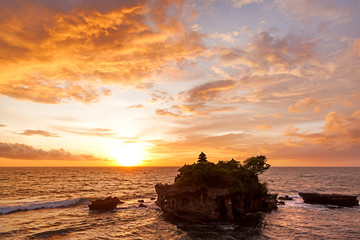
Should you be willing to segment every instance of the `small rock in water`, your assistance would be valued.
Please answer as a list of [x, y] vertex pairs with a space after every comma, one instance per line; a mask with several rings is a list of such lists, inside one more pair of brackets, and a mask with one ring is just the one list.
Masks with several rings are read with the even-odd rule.
[[117, 207], [117, 204], [124, 203], [117, 198], [118, 197], [112, 197], [110, 196], [102, 200], [100, 199], [92, 201], [88, 206], [90, 210], [94, 210], [107, 211], [114, 209]]
[[155, 200], [157, 198], [153, 197], [151, 198], [149, 199], [151, 200]]
[[359, 206], [359, 202], [356, 195], [352, 195], [334, 194], [327, 194], [313, 193], [309, 193], [299, 192], [299, 194], [303, 199], [305, 203], [316, 204], [318, 204], [333, 205], [346, 207]]
[[138, 207], [147, 208], [147, 206], [142, 203], [141, 204], [140, 203]]
[[278, 197], [279, 200], [293, 200], [293, 198], [292, 198], [287, 195], [283, 196]]
[[139, 203], [144, 203], [144, 200], [138, 200]]
[[285, 202], [283, 201], [278, 201], [278, 205], [285, 205]]

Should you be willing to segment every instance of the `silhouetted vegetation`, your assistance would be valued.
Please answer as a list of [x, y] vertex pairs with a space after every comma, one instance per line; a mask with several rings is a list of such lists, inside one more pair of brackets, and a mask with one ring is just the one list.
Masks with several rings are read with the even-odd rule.
[[269, 169], [270, 165], [266, 163], [266, 156], [261, 155], [259, 156], [249, 158], [243, 162], [243, 164], [233, 159], [229, 161], [220, 161], [216, 164], [209, 162], [205, 159], [205, 161], [200, 161], [200, 155], [199, 158], [198, 163], [190, 165], [185, 165], [178, 170], [179, 174], [175, 177], [175, 185], [180, 186], [198, 186], [215, 187], [228, 188], [233, 193], [240, 193], [254, 195], [264, 195], [267, 191], [266, 184], [259, 182], [258, 175]]

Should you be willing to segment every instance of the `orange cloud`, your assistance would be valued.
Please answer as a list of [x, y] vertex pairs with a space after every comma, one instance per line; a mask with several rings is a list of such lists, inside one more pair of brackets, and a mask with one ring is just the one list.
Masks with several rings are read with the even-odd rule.
[[290, 137], [289, 139], [280, 143], [268, 144], [263, 147], [269, 150], [268, 158], [272, 158], [277, 159], [277, 165], [292, 165], [315, 166], [359, 166], [359, 161], [358, 157], [360, 153], [360, 128], [358, 124], [360, 120], [355, 111], [350, 118], [335, 112], [329, 112], [326, 117], [326, 122], [323, 131], [319, 132], [309, 132], [307, 131], [301, 132], [299, 128], [288, 127], [283, 131], [285, 136]]
[[348, 117], [348, 118], [342, 116], [335, 112], [330, 112], [327, 116], [326, 118], [325, 133], [329, 135], [334, 139], [337, 139], [337, 142], [343, 141], [344, 143], [347, 142], [357, 143], [360, 144], [360, 127], [358, 123], [360, 122], [360, 117], [357, 112], [353, 113], [352, 117]]
[[356, 111], [351, 115], [354, 117], [360, 117], [360, 110], [358, 110]]
[[216, 103], [210, 104], [206, 104], [201, 102], [199, 103], [185, 104], [180, 106], [183, 111], [191, 114], [200, 115], [207, 115], [211, 113], [222, 112], [233, 112], [236, 110], [235, 107], [229, 106], [220, 107], [216, 106]]
[[163, 116], [177, 118], [183, 118], [188, 116], [182, 115], [184, 114], [177, 112], [178, 113], [172, 112], [168, 111], [170, 110], [164, 109], [156, 109], [155, 114], [159, 116]]
[[19, 133], [16, 134], [28, 136], [36, 135], [40, 135], [46, 137], [59, 137], [59, 135], [57, 135], [57, 134], [42, 130], [24, 130], [23, 132]]
[[0, 158], [13, 159], [36, 160], [55, 160], [76, 161], [80, 161], [84, 160], [89, 161], [108, 161], [108, 160], [95, 157], [93, 155], [83, 154], [73, 154], [62, 149], [54, 149], [48, 150], [38, 149], [28, 145], [16, 143], [0, 143]]
[[314, 50], [316, 43], [316, 41], [309, 39], [303, 39], [294, 35], [290, 35], [280, 38], [271, 36], [269, 32], [263, 31], [253, 37], [251, 41], [246, 44], [244, 48], [240, 49], [236, 48], [228, 49], [230, 48], [222, 48], [217, 50], [220, 55], [220, 59], [226, 64], [246, 64], [247, 66], [256, 68], [262, 70], [269, 70], [275, 66], [281, 70], [290, 70], [296, 66], [310, 59], [315, 55]]
[[144, 105], [142, 104], [135, 104], [137, 105], [132, 105], [127, 108], [129, 109], [135, 109], [144, 108]]
[[60, 127], [55, 127], [55, 129], [66, 132], [79, 135], [95, 136], [104, 137], [112, 137], [116, 135], [117, 134], [110, 129], [102, 128], [78, 128]]
[[200, 85], [189, 90], [185, 92], [181, 92], [180, 95], [181, 96], [185, 97], [187, 101], [203, 101], [214, 100], [219, 96], [226, 91], [234, 88], [236, 84], [236, 82], [232, 80], [219, 80], [217, 81], [207, 82], [207, 83]]
[[355, 41], [354, 39], [353, 47], [355, 54], [355, 55], [360, 56], [360, 39], [356, 39]]
[[320, 144], [323, 144], [335, 146], [343, 146], [356, 144], [360, 144], [360, 127], [358, 123], [360, 120], [360, 116], [357, 116], [357, 111], [350, 117], [345, 117], [333, 111], [328, 113], [326, 117], [326, 121], [323, 132], [314, 133], [304, 132], [299, 132], [299, 128], [288, 127], [283, 131], [285, 136], [296, 137], [304, 140], [304, 143], [308, 142]]
[[313, 109], [313, 112], [318, 112], [324, 109], [328, 105], [324, 104], [323, 104], [318, 100], [314, 98], [307, 97], [304, 99], [302, 99], [298, 101], [297, 102], [295, 105], [293, 105], [288, 108], [288, 112], [294, 113], [295, 112], [302, 112]]
[[265, 125], [261, 125], [257, 126], [258, 129], [262, 131], [267, 131], [273, 128], [272, 127], [272, 126], [268, 124], [263, 124]]
[[[91, 102], [96, 101], [102, 96], [110, 94], [109, 90], [99, 88], [98, 83], [117, 83], [129, 86], [136, 85], [148, 78], [155, 72], [161, 71], [165, 65], [196, 58], [204, 49], [201, 43], [202, 36], [195, 32], [189, 32], [175, 16], [181, 12], [181, 1], [154, 1], [150, 3], [144, 0], [127, 2], [111, 0], [104, 4], [99, 1], [74, 1], [66, 2], [55, 0], [50, 2], [43, 0], [32, 2], [21, 0], [0, 3], [0, 26], [2, 30], [0, 34], [0, 93], [14, 98], [44, 103], [60, 103], [66, 101], [72, 101]], [[148, 4], [155, 4], [159, 8], [153, 8]]]
[[178, 106], [182, 111], [198, 115], [205, 115], [213, 112], [234, 111], [234, 108], [231, 106], [218, 106], [220, 102], [223, 104], [227, 101], [228, 95], [234, 90], [236, 86], [236, 82], [233, 80], [219, 80], [215, 81], [208, 82], [192, 88], [189, 90], [180, 92], [179, 95], [180, 100], [183, 100], [183, 104]]
[[151, 92], [152, 100], [150, 101], [155, 102], [160, 101], [168, 103], [166, 102], [172, 102], [174, 99], [170, 94], [164, 91], [154, 90], [153, 90], [152, 94]]
[[60, 82], [51, 80], [42, 79], [30, 78], [32, 80], [23, 80], [15, 82], [8, 81], [8, 83], [0, 84], [0, 94], [6, 95], [10, 97], [22, 100], [28, 100], [36, 102], [51, 104], [64, 103], [64, 102], [77, 101], [86, 103], [97, 102], [103, 96], [107, 96], [111, 94], [110, 90], [103, 88], [94, 88], [91, 84], [82, 82], [83, 83], [72, 82], [68, 81], [64, 82]]
[[261, 3], [265, 0], [233, 0], [233, 6], [236, 8], [240, 8], [245, 5], [252, 3]]

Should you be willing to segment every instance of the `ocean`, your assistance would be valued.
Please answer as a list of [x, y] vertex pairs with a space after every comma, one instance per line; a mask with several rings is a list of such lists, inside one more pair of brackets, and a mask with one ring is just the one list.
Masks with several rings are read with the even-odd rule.
[[[268, 213], [259, 213], [251, 216], [245, 223], [226, 223], [194, 224], [166, 219], [162, 212], [155, 204], [156, 193], [154, 187], [156, 183], [173, 183], [178, 168], [170, 167], [134, 167], [130, 168], [118, 167], [61, 168], [57, 167], [49, 168], [0, 168], [0, 239], [282, 239], [360, 239], [360, 206], [351, 208], [304, 204], [298, 192], [340, 193], [360, 196], [360, 168], [272, 167], [260, 177], [263, 182], [267, 182], [270, 192], [293, 197], [294, 201], [285, 201], [286, 205], [279, 205], [278, 210]], [[94, 212], [89, 210], [87, 205], [94, 199], [107, 197], [108, 196], [117, 196], [126, 203], [119, 204], [117, 209], [107, 212]], [[143, 200], [147, 208], [139, 207], [139, 200]]]

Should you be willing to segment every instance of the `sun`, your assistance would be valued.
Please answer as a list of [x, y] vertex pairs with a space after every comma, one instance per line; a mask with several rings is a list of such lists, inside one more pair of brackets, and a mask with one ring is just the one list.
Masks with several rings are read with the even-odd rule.
[[112, 151], [112, 155], [116, 162], [121, 166], [136, 166], [140, 164], [145, 157], [144, 145], [142, 143], [138, 143], [134, 142], [136, 143], [123, 143], [122, 145], [118, 146]]

